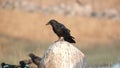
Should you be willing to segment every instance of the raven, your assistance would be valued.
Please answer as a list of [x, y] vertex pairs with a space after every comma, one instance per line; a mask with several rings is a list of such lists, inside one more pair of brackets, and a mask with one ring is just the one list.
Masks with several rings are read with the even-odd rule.
[[2, 68], [18, 68], [20, 66], [15, 65], [7, 64], [3, 62], [1, 64]]
[[40, 68], [40, 62], [42, 58], [38, 56], [34, 55], [36, 54], [30, 53], [29, 56], [34, 64], [36, 64], [38, 68]]
[[30, 68], [29, 65], [30, 64], [28, 64], [24, 61], [20, 61], [19, 63], [21, 68]]
[[53, 19], [49, 21], [46, 25], [50, 25], [49, 24], [51, 25], [53, 30], [57, 35], [59, 38], [58, 40], [62, 39], [60, 38], [63, 37], [65, 41], [67, 41], [71, 43], [75, 43], [74, 39], [75, 38], [70, 35], [70, 30], [64, 26], [64, 25]]

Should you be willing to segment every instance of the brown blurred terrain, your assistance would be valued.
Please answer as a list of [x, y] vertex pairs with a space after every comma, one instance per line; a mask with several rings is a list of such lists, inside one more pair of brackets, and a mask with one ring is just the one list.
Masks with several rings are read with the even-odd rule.
[[[90, 10], [90, 14], [94, 11], [97, 12], [101, 12], [107, 9], [113, 10], [111, 9], [113, 9], [118, 12], [117, 14], [111, 13], [110, 17], [107, 17], [107, 13], [105, 18], [104, 15], [99, 17], [97, 16], [94, 17], [90, 15], [77, 15], [78, 14], [73, 15], [69, 14], [67, 15], [63, 13], [63, 14], [56, 13], [55, 11], [52, 11], [52, 13], [48, 10], [43, 11], [41, 10], [38, 12], [25, 11], [20, 9], [15, 6], [16, 5], [15, 1], [20, 1], [18, 0], [13, 0], [11, 4], [6, 7], [3, 3], [8, 0], [0, 0], [0, 5], [2, 5], [2, 7], [0, 9], [0, 51], [0, 64], [2, 61], [14, 64], [18, 64], [18, 61], [24, 59], [28, 59], [28, 54], [32, 52], [35, 53], [40, 56], [43, 56], [44, 51], [48, 48], [49, 44], [53, 43], [54, 41], [58, 39], [56, 35], [53, 32], [51, 27], [44, 25], [51, 19], [55, 19], [62, 23], [71, 30], [71, 34], [74, 36], [77, 43], [74, 45], [77, 47], [83, 52], [84, 52], [87, 57], [89, 63], [92, 64], [110, 64], [120, 61], [120, 14], [120, 7], [119, 0], [93, 0], [89, 1], [90, 0], [85, 0], [81, 1], [82, 5], [81, 3], [82, 6], [88, 4], [92, 7], [92, 12]], [[74, 0], [40, 0], [24, 0], [28, 3], [32, 3], [37, 2], [35, 3], [41, 6], [39, 7], [45, 8], [51, 6], [55, 5], [55, 6], [61, 3], [63, 3], [66, 5], [71, 5], [77, 2]], [[9, 6], [12, 5], [12, 8]], [[85, 13], [89, 13], [89, 11]], [[46, 13], [47, 11], [49, 12], [47, 13]]]

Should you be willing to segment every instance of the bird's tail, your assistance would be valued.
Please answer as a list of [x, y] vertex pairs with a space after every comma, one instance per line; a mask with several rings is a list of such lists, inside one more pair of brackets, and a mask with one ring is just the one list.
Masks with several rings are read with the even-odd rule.
[[65, 35], [64, 40], [69, 42], [72, 43], [76, 43], [74, 39], [74, 37], [70, 36], [66, 36]]

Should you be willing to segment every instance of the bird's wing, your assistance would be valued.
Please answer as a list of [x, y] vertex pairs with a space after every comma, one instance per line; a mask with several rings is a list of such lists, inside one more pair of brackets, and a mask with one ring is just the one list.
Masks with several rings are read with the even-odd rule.
[[69, 32], [71, 31], [63, 25], [64, 24], [58, 23], [58, 27], [61, 27], [59, 28], [64, 29], [68, 31]]
[[35, 57], [34, 62], [35, 64], [39, 64], [41, 60], [42, 59], [36, 58]]
[[62, 30], [66, 27], [64, 25], [60, 23], [53, 24], [56, 25], [54, 27], [56, 32], [62, 32]]
[[71, 31], [67, 28], [66, 28], [69, 33]]
[[41, 61], [42, 58], [41, 58], [37, 56], [35, 58], [36, 61]]

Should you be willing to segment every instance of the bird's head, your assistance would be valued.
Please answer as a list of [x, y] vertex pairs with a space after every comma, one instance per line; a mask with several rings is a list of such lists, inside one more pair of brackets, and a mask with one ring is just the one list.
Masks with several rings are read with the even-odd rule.
[[19, 61], [20, 66], [21, 65], [25, 65], [25, 62], [23, 61]]
[[4, 63], [5, 62], [1, 63], [1, 66], [7, 65]]
[[51, 19], [46, 25], [51, 25], [57, 22], [55, 19]]
[[30, 53], [29, 56], [29, 57], [33, 58], [31, 57], [35, 57], [36, 56], [32, 53]]

